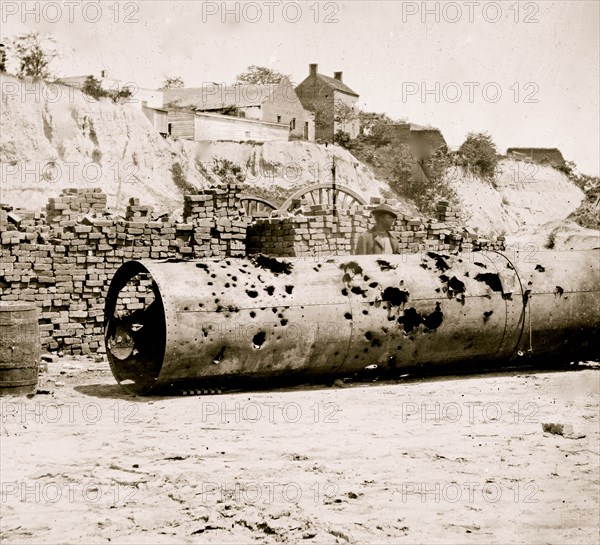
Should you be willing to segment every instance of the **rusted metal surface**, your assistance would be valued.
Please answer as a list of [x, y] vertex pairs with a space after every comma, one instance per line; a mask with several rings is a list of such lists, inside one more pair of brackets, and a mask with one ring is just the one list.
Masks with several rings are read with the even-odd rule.
[[[456, 255], [434, 253], [390, 256], [337, 256], [319, 263], [309, 259], [294, 261], [262, 257], [247, 259], [209, 259], [197, 262], [142, 261], [125, 263], [115, 275], [106, 301], [105, 318], [107, 352], [116, 380], [138, 394], [192, 382], [208, 386], [257, 381], [264, 387], [278, 379], [299, 380], [351, 375], [373, 364], [392, 372], [414, 366], [454, 366], [458, 370], [462, 364], [503, 363], [522, 357], [534, 358], [567, 357], [573, 360], [598, 353], [597, 339], [600, 328], [600, 264], [597, 251], [577, 252], [539, 252], [534, 263], [524, 263], [493, 251]], [[154, 281], [154, 300], [146, 309], [115, 317], [116, 299], [128, 280], [141, 273], [149, 273]]]

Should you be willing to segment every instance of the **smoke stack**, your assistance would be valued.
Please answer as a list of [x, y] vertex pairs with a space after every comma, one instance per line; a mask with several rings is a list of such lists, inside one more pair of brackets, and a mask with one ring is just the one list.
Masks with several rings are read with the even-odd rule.
[[343, 72], [339, 71], [341, 72], [334, 72], [334, 78], [337, 80], [342, 81], [342, 78]]
[[316, 76], [317, 74], [318, 64], [309, 64], [309, 75], [312, 76]]
[[101, 74], [100, 72], [101, 78], [106, 78], [107, 76], [107, 71], [105, 70], [101, 70]]

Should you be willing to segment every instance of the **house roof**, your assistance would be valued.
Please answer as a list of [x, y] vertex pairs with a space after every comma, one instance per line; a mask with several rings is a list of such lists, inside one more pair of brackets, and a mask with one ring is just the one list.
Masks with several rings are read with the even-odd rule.
[[317, 79], [319, 79], [324, 83], [336, 90], [358, 97], [359, 95], [349, 87], [341, 81], [335, 78], [327, 76], [321, 74], [317, 74]]
[[202, 87], [194, 88], [170, 89], [164, 90], [164, 104], [172, 107], [193, 109], [198, 111], [217, 110], [232, 106], [240, 108], [247, 107], [259, 106], [268, 100], [272, 100], [275, 90], [279, 84], [240, 84], [231, 85], [221, 84], [207, 84]]

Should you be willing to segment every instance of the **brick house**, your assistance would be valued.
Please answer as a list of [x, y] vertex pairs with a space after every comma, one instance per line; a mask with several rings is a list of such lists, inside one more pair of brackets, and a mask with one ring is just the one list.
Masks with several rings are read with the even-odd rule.
[[305, 109], [315, 113], [315, 121], [316, 127], [315, 134], [316, 138], [328, 142], [332, 142], [335, 134], [339, 130], [349, 133], [352, 138], [358, 137], [360, 129], [357, 103], [359, 95], [344, 83], [342, 72], [335, 72], [333, 77], [326, 76], [318, 73], [318, 64], [309, 64], [309, 76], [303, 80], [296, 88], [296, 93]]
[[263, 122], [270, 125], [287, 125], [289, 129], [286, 139], [294, 139], [315, 140], [314, 115], [303, 107], [289, 79], [284, 78], [277, 84], [208, 84], [199, 88], [164, 89], [163, 105], [169, 109], [214, 115], [223, 114], [233, 118], [243, 118], [249, 121]]

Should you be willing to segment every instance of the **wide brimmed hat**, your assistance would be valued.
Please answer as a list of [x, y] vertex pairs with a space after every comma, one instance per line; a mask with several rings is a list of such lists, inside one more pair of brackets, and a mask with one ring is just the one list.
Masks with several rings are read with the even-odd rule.
[[397, 213], [390, 205], [386, 204], [380, 204], [375, 208], [371, 211], [371, 215], [375, 215], [379, 213], [387, 213], [393, 215], [396, 219], [398, 218], [398, 214]]

